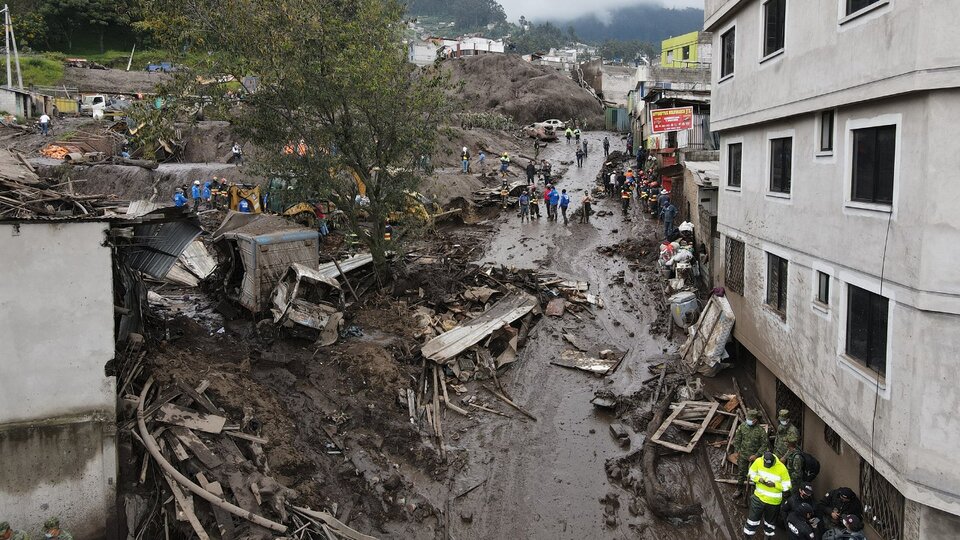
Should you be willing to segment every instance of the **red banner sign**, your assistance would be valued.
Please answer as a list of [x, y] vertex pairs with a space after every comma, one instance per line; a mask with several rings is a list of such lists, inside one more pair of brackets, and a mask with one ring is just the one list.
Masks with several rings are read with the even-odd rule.
[[660, 133], [690, 129], [693, 127], [693, 106], [685, 107], [660, 109], [651, 111], [652, 121], [652, 133]]

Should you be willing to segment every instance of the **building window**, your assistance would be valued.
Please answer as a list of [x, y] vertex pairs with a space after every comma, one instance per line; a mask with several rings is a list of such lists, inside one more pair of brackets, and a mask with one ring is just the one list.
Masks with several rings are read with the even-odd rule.
[[742, 143], [734, 143], [728, 145], [728, 185], [732, 187], [741, 187], [742, 154]]
[[850, 15], [859, 11], [871, 5], [879, 2], [881, 0], [846, 0], [846, 15]]
[[768, 56], [784, 48], [785, 30], [785, 22], [786, 0], [768, 0], [764, 5], [764, 57]]
[[824, 424], [824, 439], [826, 443], [837, 455], [841, 455], [842, 438], [828, 425]]
[[788, 261], [778, 256], [768, 253], [767, 284], [767, 292], [766, 303], [783, 317], [786, 315], [787, 295]]
[[903, 538], [905, 498], [896, 488], [863, 459], [861, 459], [860, 468], [860, 495], [863, 506], [863, 520], [865, 524], [869, 524], [882, 540], [898, 540]]
[[804, 413], [805, 406], [800, 398], [785, 384], [777, 377], [776, 384], [775, 400], [777, 411], [786, 410], [790, 411], [790, 420], [800, 433], [801, 437], [798, 446], [802, 446], [802, 441]]
[[674, 56], [674, 52], [675, 51], [671, 50], [667, 52], [667, 63], [670, 64], [673, 62]]
[[685, 60], [689, 60], [690, 58], [690, 46], [684, 46], [682, 49], [682, 59]]
[[721, 70], [720, 74], [721, 78], [734, 74], [735, 60], [735, 27], [721, 35]]
[[770, 191], [789, 194], [791, 190], [792, 160], [792, 138], [789, 137], [773, 139], [770, 142], [771, 153], [770, 176]]
[[822, 111], [820, 119], [820, 152], [829, 152], [833, 150], [834, 116], [834, 111]]
[[725, 256], [725, 285], [726, 289], [742, 295], [744, 290], [744, 258], [745, 246], [743, 242], [729, 237], [727, 237]]
[[830, 291], [830, 275], [820, 271], [817, 271], [817, 290], [816, 301], [824, 305], [829, 305]]
[[848, 285], [848, 306], [847, 321], [846, 354], [862, 363], [881, 377], [885, 376], [887, 340], [888, 299], [879, 295], [852, 285]]
[[896, 126], [890, 125], [853, 130], [853, 151], [852, 192], [851, 199], [855, 201], [885, 204], [892, 204], [894, 179], [896, 140]]

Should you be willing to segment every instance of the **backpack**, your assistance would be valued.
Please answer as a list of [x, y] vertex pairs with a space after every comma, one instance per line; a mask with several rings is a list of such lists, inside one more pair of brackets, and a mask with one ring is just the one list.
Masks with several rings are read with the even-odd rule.
[[810, 482], [814, 480], [818, 475], [820, 471], [820, 463], [814, 456], [799, 449], [798, 453], [803, 460], [803, 468], [801, 476], [803, 481]]

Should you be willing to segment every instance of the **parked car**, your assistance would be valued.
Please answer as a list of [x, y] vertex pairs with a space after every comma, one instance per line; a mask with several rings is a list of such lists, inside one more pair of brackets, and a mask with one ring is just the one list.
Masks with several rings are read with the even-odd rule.
[[565, 122], [555, 119], [550, 119], [545, 121], [537, 123], [543, 125], [552, 127], [555, 130], [561, 132], [565, 130], [566, 126]]

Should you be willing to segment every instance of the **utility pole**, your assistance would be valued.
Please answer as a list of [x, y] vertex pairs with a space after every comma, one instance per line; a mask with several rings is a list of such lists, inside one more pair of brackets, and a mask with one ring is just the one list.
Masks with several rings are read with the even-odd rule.
[[5, 15], [4, 23], [5, 33], [6, 68], [6, 83], [7, 88], [12, 88], [12, 75], [11, 68], [10, 45], [10, 29], [9, 8], [5, 3], [3, 11]]
[[23, 84], [21, 68], [16, 40], [12, 25], [12, 21], [8, 9], [7, 14], [7, 18], [10, 34], [10, 39], [12, 44], [16, 68], [18, 87], [22, 92], [23, 88]]

